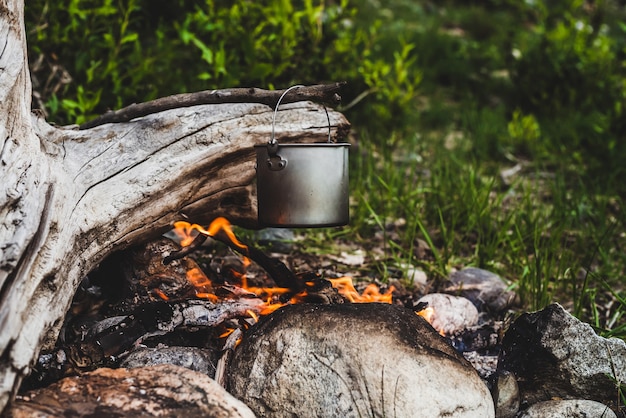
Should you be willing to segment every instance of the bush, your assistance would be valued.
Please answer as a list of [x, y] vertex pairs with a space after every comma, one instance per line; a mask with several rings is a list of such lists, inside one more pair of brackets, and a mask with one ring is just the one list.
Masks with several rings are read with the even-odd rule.
[[539, 1], [529, 8], [535, 16], [529, 31], [517, 33], [513, 40], [516, 59], [511, 62], [510, 70], [515, 91], [510, 101], [524, 113], [534, 115], [543, 127], [542, 145], [546, 151], [574, 157], [576, 162], [585, 164], [592, 170], [598, 169], [604, 171], [614, 169], [623, 170], [623, 160], [626, 155], [626, 145], [622, 138], [626, 89], [625, 77], [626, 27], [619, 20], [624, 13], [610, 2], [561, 1], [548, 3]]
[[81, 123], [105, 111], [171, 94], [201, 90], [245, 86], [269, 88], [329, 81], [348, 80], [350, 87], [345, 96], [349, 99], [370, 88], [378, 99], [372, 108], [377, 114], [373, 119], [386, 123], [399, 113], [389, 108], [400, 108], [413, 98], [420, 77], [410, 67], [413, 62], [411, 45], [401, 45], [388, 51], [392, 61], [382, 58], [380, 41], [383, 25], [378, 19], [371, 27], [356, 21], [357, 6], [348, 1], [328, 2], [308, 0], [272, 0], [253, 2], [247, 0], [188, 2], [181, 0], [123, 0], [117, 1], [73, 0], [67, 5], [47, 0], [33, 0], [26, 3], [26, 22], [37, 105], [46, 109], [50, 119], [59, 123]]

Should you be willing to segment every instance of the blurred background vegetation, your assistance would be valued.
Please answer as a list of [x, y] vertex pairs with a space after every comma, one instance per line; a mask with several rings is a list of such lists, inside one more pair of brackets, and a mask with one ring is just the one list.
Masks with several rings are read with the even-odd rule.
[[434, 281], [445, 278], [452, 269], [473, 265], [500, 273], [522, 297], [526, 308], [540, 308], [556, 300], [604, 334], [626, 337], [624, 276], [626, 265], [623, 200], [626, 195], [626, 12], [624, 1], [594, 0], [451, 0], [429, 1], [401, 0], [199, 0], [72, 0], [68, 2], [26, 1], [26, 22], [35, 106], [46, 110], [48, 120], [60, 124], [81, 123], [109, 110], [175, 93], [233, 87], [285, 88], [292, 85], [348, 80], [341, 110], [353, 124], [351, 163], [352, 222], [348, 227], [308, 232], [310, 245], [344, 240], [358, 243], [371, 252], [380, 279], [401, 278], [411, 285], [406, 273], [414, 266], [426, 270]]

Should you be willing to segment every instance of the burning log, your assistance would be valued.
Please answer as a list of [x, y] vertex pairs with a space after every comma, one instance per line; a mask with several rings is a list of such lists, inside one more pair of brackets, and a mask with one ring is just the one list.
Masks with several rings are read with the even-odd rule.
[[[0, 278], [0, 410], [9, 402], [41, 349], [53, 347], [74, 293], [82, 279], [111, 253], [161, 235], [176, 221], [188, 216], [198, 222], [208, 222], [215, 217], [227, 215], [235, 224], [257, 227], [254, 186], [255, 170], [254, 145], [268, 142], [271, 132], [273, 111], [268, 105], [251, 103], [215, 104], [170, 109], [122, 123], [101, 125], [90, 129], [60, 128], [48, 124], [40, 114], [31, 114], [31, 92], [23, 19], [23, 2], [10, 0], [3, 3], [0, 19], [0, 66], [3, 70], [0, 81]], [[297, 102], [280, 108], [276, 132], [282, 143], [326, 141], [328, 135], [328, 119], [323, 107], [309, 102]], [[337, 139], [346, 135], [350, 125], [340, 113], [330, 111], [331, 136]]]
[[185, 222], [178, 222], [174, 225], [186, 233], [185, 229], [191, 229], [200, 231], [190, 244], [186, 246], [181, 250], [165, 257], [163, 261], [166, 264], [190, 254], [201, 246], [209, 236], [225, 244], [230, 248], [255, 262], [263, 268], [270, 276], [278, 286], [291, 289], [294, 295], [295, 294], [305, 289], [305, 283], [290, 271], [281, 261], [266, 255], [261, 251], [253, 247], [238, 240], [234, 235], [227, 220], [223, 218], [218, 218], [211, 223], [216, 227], [207, 230], [196, 224], [192, 225]]

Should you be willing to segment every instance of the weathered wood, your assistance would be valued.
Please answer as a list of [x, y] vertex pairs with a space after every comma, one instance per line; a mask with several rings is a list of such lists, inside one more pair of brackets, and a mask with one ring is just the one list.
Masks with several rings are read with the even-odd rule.
[[[41, 349], [52, 346], [79, 281], [110, 253], [162, 234], [176, 221], [187, 217], [200, 224], [208, 224], [215, 216], [224, 216], [237, 225], [256, 227], [256, 199], [254, 191], [255, 164], [253, 146], [269, 141], [273, 111], [266, 105], [249, 103], [204, 105], [169, 110], [118, 124], [108, 124], [85, 130], [59, 128], [50, 125], [41, 117], [31, 113], [31, 87], [27, 63], [22, 0], [0, 0], [0, 207], [0, 410], [5, 407]], [[276, 134], [281, 143], [324, 141], [328, 134], [328, 123], [323, 107], [309, 102], [281, 106], [277, 119]], [[332, 134], [335, 138], [346, 135], [349, 125], [341, 114], [330, 111]]]
[[19, 398], [7, 413], [8, 417], [16, 418], [40, 416], [53, 417], [122, 417], [192, 417], [215, 418], [255, 418], [254, 414], [248, 407], [225, 391], [221, 386], [204, 374], [174, 365], [165, 364], [131, 369], [114, 369], [102, 368], [79, 377], [69, 377], [47, 388], [30, 392]]
[[138, 117], [171, 109], [206, 104], [239, 103], [258, 103], [265, 104], [274, 108], [282, 94], [286, 93], [281, 102], [283, 104], [301, 101], [311, 101], [332, 106], [338, 105], [341, 100], [339, 93], [340, 87], [346, 83], [339, 83], [297, 87], [290, 91], [284, 90], [275, 90], [271, 91], [255, 88], [238, 88], [211, 90], [173, 95], [142, 103], [134, 104], [118, 110], [108, 112], [95, 119], [80, 125], [80, 129], [87, 129], [107, 123], [113, 123], [126, 122]]

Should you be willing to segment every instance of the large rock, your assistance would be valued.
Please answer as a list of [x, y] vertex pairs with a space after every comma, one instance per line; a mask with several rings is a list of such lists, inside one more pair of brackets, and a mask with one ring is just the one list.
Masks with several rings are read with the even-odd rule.
[[43, 417], [53, 418], [58, 417], [191, 417], [218, 418], [255, 418], [251, 410], [224, 390], [221, 386], [204, 374], [173, 365], [160, 365], [131, 369], [117, 369], [101, 368], [81, 376], [69, 377], [45, 388], [29, 392], [19, 397], [7, 411], [7, 416], [12, 418]]
[[597, 335], [589, 324], [585, 324], [568, 313], [559, 304], [553, 304], [538, 312], [522, 314], [511, 326], [504, 337], [498, 367], [499, 371], [508, 371], [513, 373], [518, 381], [522, 404], [530, 405], [552, 399], [583, 399], [594, 400], [610, 406], [617, 411], [618, 392], [616, 382], [626, 382], [626, 344], [623, 340], [615, 338], [606, 339]]
[[216, 351], [204, 348], [180, 346], [160, 346], [155, 348], [145, 347], [140, 347], [134, 350], [120, 363], [120, 367], [131, 369], [133, 368], [158, 365], [163, 364], [169, 364], [184, 367], [191, 370], [203, 373], [214, 379], [217, 362], [217, 355]]
[[422, 417], [494, 417], [493, 401], [486, 386], [468, 362], [460, 355], [424, 320], [406, 308], [385, 304], [300, 305], [285, 307], [266, 318], [248, 332], [235, 352], [229, 372], [229, 391], [243, 401], [260, 417], [339, 417], [388, 416], [417, 418]]
[[520, 402], [519, 388], [515, 376], [509, 372], [503, 372], [496, 375], [492, 389], [492, 396], [494, 400], [496, 414], [496, 418], [514, 418], [517, 414], [519, 410]]
[[552, 400], [542, 402], [532, 405], [525, 411], [519, 415], [519, 418], [561, 418], [565, 417], [570, 418], [616, 418], [616, 414], [607, 406], [598, 402], [587, 400]]

